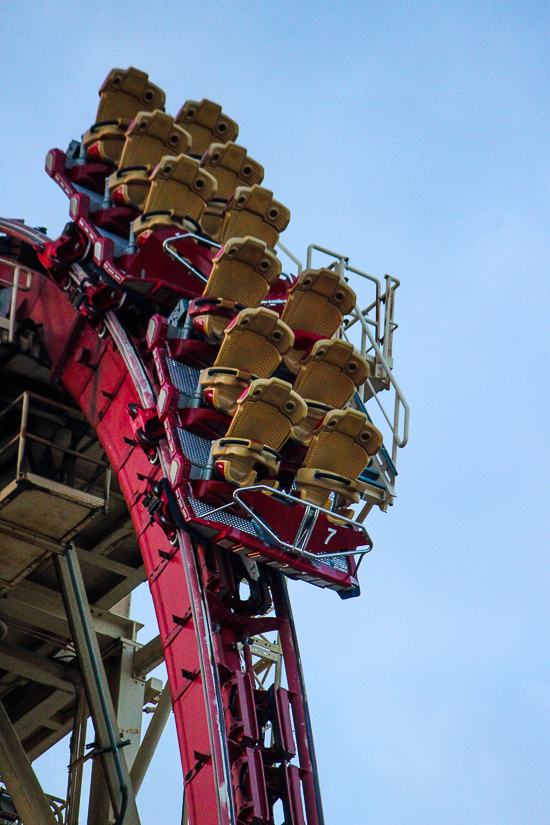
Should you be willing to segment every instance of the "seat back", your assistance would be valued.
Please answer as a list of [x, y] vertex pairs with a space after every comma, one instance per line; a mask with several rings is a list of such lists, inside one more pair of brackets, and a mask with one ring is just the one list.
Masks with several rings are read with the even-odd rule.
[[316, 426], [330, 408], [340, 409], [348, 402], [357, 388], [367, 380], [369, 373], [369, 365], [354, 348], [352, 343], [337, 339], [328, 340], [324, 339], [316, 343], [308, 355], [300, 363], [300, 367], [293, 389], [305, 399], [308, 406], [308, 414], [299, 431], [295, 431], [295, 438], [303, 443], [308, 443]]
[[223, 143], [236, 140], [239, 131], [237, 123], [222, 113], [222, 106], [204, 98], [201, 102], [191, 101], [186, 102], [176, 116], [175, 120], [177, 124], [183, 127], [192, 137], [192, 145], [188, 153], [199, 160], [212, 142]]
[[186, 154], [192, 139], [183, 129], [174, 123], [173, 117], [157, 110], [151, 113], [139, 112], [127, 131], [125, 143], [118, 170], [109, 177], [109, 188], [116, 202], [128, 205], [143, 211], [149, 190], [149, 177], [164, 155]]
[[[234, 238], [228, 241], [213, 259], [213, 266], [202, 297], [212, 297], [230, 300], [247, 307], [257, 307], [268, 293], [270, 286], [278, 280], [282, 265], [276, 255], [260, 240], [248, 236], [244, 238]], [[231, 319], [221, 314], [210, 314], [196, 319], [196, 323], [208, 337], [219, 341]]]
[[127, 131], [125, 144], [118, 170], [123, 173], [126, 167], [143, 166], [151, 173], [155, 167], [165, 154], [185, 153], [190, 144], [190, 137], [182, 128], [175, 124], [173, 117], [163, 112], [157, 110], [151, 113], [147, 112], [139, 112]]
[[201, 385], [206, 399], [217, 409], [230, 414], [235, 412], [238, 398], [249, 383], [256, 378], [268, 378], [280, 364], [282, 357], [292, 344], [293, 334], [274, 311], [263, 308], [242, 310], [226, 329], [223, 341], [213, 367], [205, 369], [201, 374]]
[[248, 157], [246, 149], [232, 142], [226, 144], [212, 143], [201, 159], [201, 166], [216, 178], [218, 185], [218, 189], [215, 200], [208, 204], [202, 216], [201, 223], [203, 231], [209, 234], [214, 240], [218, 240], [220, 231], [223, 224], [225, 205], [232, 196], [238, 186], [251, 186], [255, 184], [261, 184], [264, 176], [264, 169], [260, 164]]
[[213, 266], [203, 295], [230, 299], [249, 307], [258, 306], [268, 293], [270, 286], [276, 282], [280, 276], [282, 264], [273, 251], [267, 248], [264, 242], [253, 237], [247, 236], [243, 238], [231, 238], [213, 258]]
[[279, 470], [280, 458], [277, 452], [291, 435], [292, 429], [304, 417], [306, 410], [305, 403], [292, 389], [290, 384], [275, 378], [255, 380], [237, 402], [237, 409], [226, 436], [213, 444], [212, 451], [216, 469], [223, 475], [226, 481], [237, 486], [246, 486], [256, 483], [259, 469], [262, 476], [275, 476]]
[[243, 309], [225, 330], [224, 338], [215, 362], [215, 366], [226, 366], [248, 371], [263, 379], [269, 377], [281, 363], [282, 357], [292, 345], [294, 337], [292, 332], [273, 310], [262, 307], [253, 309]]
[[275, 450], [279, 450], [289, 438], [293, 427], [306, 415], [306, 404], [293, 390], [291, 385], [277, 378], [269, 379], [258, 379], [252, 382], [246, 393], [241, 396], [237, 403], [237, 409], [227, 433], [228, 438], [241, 438], [260, 443]]
[[[356, 302], [356, 295], [341, 276], [333, 270], [324, 268], [317, 270], [307, 270], [302, 272], [290, 290], [281, 318], [294, 330], [315, 334], [323, 338], [331, 338], [341, 325], [344, 315], [352, 310]], [[296, 348], [285, 359], [285, 366], [296, 374], [299, 368], [299, 361], [305, 349], [301, 351]]]
[[160, 88], [149, 82], [148, 74], [130, 66], [128, 70], [112, 69], [99, 91], [100, 101], [94, 125], [83, 135], [83, 142], [92, 160], [98, 160], [114, 166], [118, 165], [123, 150], [126, 130], [139, 111], [150, 111], [163, 109], [165, 102], [165, 94]]
[[177, 157], [165, 155], [154, 170], [150, 178], [150, 186], [143, 215], [134, 222], [134, 232], [137, 238], [144, 231], [163, 226], [183, 227], [183, 220], [188, 217], [197, 225], [207, 202], [213, 197], [216, 191], [216, 181], [210, 174], [201, 168], [197, 160], [181, 153]]
[[212, 143], [203, 156], [201, 162], [201, 166], [216, 178], [218, 186], [216, 198], [227, 201], [234, 193], [238, 186], [249, 187], [256, 184], [261, 184], [264, 176], [264, 168], [256, 161], [248, 157], [246, 148], [238, 145], [231, 141], [227, 143]]
[[328, 340], [324, 339], [317, 342], [307, 356], [300, 362], [300, 369], [293, 388], [303, 399], [317, 401], [337, 409], [342, 408], [349, 400], [357, 388], [365, 382], [369, 374], [369, 365], [354, 348], [353, 344], [339, 339]]
[[356, 480], [372, 456], [378, 452], [383, 442], [381, 434], [364, 413], [349, 408], [344, 410], [334, 410], [328, 413], [314, 434], [302, 467], [298, 472], [296, 481], [299, 495], [304, 500], [325, 507], [330, 506], [330, 493], [335, 492], [346, 501], [358, 503], [364, 484]]
[[287, 324], [293, 329], [316, 333], [324, 338], [331, 338], [342, 323], [343, 316], [354, 308], [357, 296], [340, 275], [332, 270], [323, 268], [316, 270], [307, 270], [302, 272], [291, 289], [282, 316]]
[[250, 187], [238, 187], [227, 205], [222, 226], [219, 235], [219, 243], [225, 243], [229, 238], [252, 236], [264, 241], [268, 247], [275, 247], [281, 233], [288, 225], [290, 218], [290, 212], [285, 206], [274, 200], [272, 192], [258, 185]]

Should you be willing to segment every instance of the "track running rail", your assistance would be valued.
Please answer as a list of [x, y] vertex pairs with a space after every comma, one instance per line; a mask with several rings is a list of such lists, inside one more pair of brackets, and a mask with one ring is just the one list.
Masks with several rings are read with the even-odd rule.
[[[287, 825], [324, 825], [311, 726], [298, 647], [284, 576], [274, 569], [261, 580], [255, 579], [225, 550], [192, 533], [176, 507], [168, 482], [170, 460], [165, 440], [161, 438], [153, 455], [147, 456], [138, 444], [128, 411], [134, 404], [145, 413], [155, 407], [157, 400], [148, 369], [119, 316], [108, 310], [95, 331], [70, 301], [72, 287], [62, 287], [44, 275], [39, 275], [17, 308], [37, 330], [52, 362], [53, 383], [72, 396], [92, 426], [105, 451], [126, 500], [138, 536], [156, 612], [168, 673], [184, 777], [186, 804], [191, 825], [272, 824], [274, 803], [281, 799]], [[274, 685], [268, 692], [255, 689], [251, 650], [253, 637], [272, 632], [280, 634], [288, 690]], [[171, 542], [141, 502], [153, 484], [165, 489], [177, 527], [177, 540]], [[0, 227], [9, 235], [30, 245], [40, 253], [51, 241], [43, 234], [15, 222], [0, 220]], [[83, 290], [89, 280], [87, 270], [74, 263], [67, 274], [75, 288]], [[247, 601], [240, 598], [239, 586], [245, 580], [252, 595]], [[276, 615], [264, 615], [273, 602]], [[226, 605], [228, 595], [232, 600], [230, 610]]]

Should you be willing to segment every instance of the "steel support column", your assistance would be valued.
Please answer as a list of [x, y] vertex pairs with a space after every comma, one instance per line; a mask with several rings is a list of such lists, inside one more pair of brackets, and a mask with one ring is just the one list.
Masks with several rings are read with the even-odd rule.
[[[134, 658], [137, 644], [128, 639], [120, 639], [116, 649], [111, 652], [105, 663], [106, 676], [117, 721], [117, 729], [123, 740], [130, 742], [124, 749], [124, 755], [127, 768], [130, 770], [140, 745], [145, 689], [145, 681], [134, 675]], [[96, 759], [92, 771], [88, 816], [88, 825], [104, 825], [109, 819], [109, 797], [101, 764]]]
[[73, 730], [70, 743], [70, 759], [67, 792], [67, 811], [65, 825], [78, 825], [79, 821], [80, 802], [84, 764], [83, 761], [85, 753], [85, 742], [88, 712], [84, 688], [81, 684], [77, 695], [77, 700], [75, 708]]
[[0, 701], [0, 774], [20, 818], [27, 825], [58, 825], [48, 800], [28, 759], [4, 707]]
[[95, 746], [102, 764], [111, 802], [118, 825], [139, 825], [139, 817], [124, 754], [120, 748], [121, 742], [115, 713], [96, 636], [92, 629], [91, 615], [76, 551], [71, 546], [64, 556], [55, 556], [55, 562], [73, 638], [80, 666], [88, 703], [95, 730]]
[[130, 775], [135, 794], [137, 795], [155, 752], [157, 746], [169, 717], [172, 710], [170, 690], [168, 682], [164, 688], [159, 701], [156, 707], [131, 769]]

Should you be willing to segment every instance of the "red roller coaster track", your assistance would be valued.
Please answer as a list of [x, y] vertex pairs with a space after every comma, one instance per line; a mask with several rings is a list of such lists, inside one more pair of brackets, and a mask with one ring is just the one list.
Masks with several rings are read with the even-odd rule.
[[[287, 575], [336, 591], [344, 598], [358, 594], [357, 567], [371, 543], [361, 522], [344, 515], [335, 517], [321, 508], [260, 483], [234, 491], [206, 470], [211, 443], [225, 435], [231, 418], [193, 399], [200, 369], [211, 365], [218, 348], [197, 336], [187, 337], [169, 315], [181, 301], [191, 317], [197, 306], [203, 314], [210, 308], [199, 301], [217, 248], [205, 235], [157, 228], [138, 249], [128, 241], [128, 217], [123, 206], [101, 204], [101, 194], [110, 166], [52, 149], [47, 158], [46, 170], [70, 198], [71, 222], [56, 241], [18, 221], [0, 220], [0, 228], [6, 237], [0, 273], [3, 284], [15, 286], [10, 318], [36, 332], [51, 364], [51, 384], [74, 400], [100, 441], [127, 504], [138, 539], [155, 608], [168, 675], [183, 770], [187, 813], [192, 825], [273, 825], [276, 801], [283, 804], [285, 825], [321, 825], [324, 821], [305, 686], [286, 584]], [[270, 632], [278, 632], [287, 687], [276, 681], [267, 691], [255, 683], [252, 660], [253, 639]], [[370, 503], [387, 504], [393, 461], [384, 449], [369, 479]], [[138, 822], [134, 799], [122, 780], [109, 789], [116, 821]], [[273, 307], [283, 302], [294, 279], [281, 277], [268, 296]], [[288, 473], [296, 472], [296, 451], [281, 454]], [[33, 275], [26, 291], [16, 291], [21, 268]], [[387, 364], [375, 335], [375, 358]], [[241, 598], [239, 585], [246, 581], [248, 598]]]

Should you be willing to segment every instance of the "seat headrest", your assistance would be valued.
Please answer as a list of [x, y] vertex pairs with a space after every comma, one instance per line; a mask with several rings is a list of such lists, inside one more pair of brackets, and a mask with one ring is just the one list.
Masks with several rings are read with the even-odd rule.
[[248, 211], [259, 215], [267, 222], [276, 228], [278, 232], [282, 232], [287, 227], [290, 220], [290, 210], [282, 204], [273, 199], [273, 192], [258, 185], [254, 185], [251, 187], [238, 187], [233, 197], [228, 205], [228, 211], [232, 210], [237, 211]]
[[275, 253], [266, 246], [265, 242], [250, 236], [229, 239], [217, 253], [213, 260], [213, 265], [222, 259], [227, 262], [245, 264], [251, 267], [270, 284], [277, 280], [282, 270], [282, 263]]
[[190, 135], [182, 128], [175, 124], [173, 117], [159, 110], [151, 112], [139, 112], [128, 128], [126, 138], [150, 137], [161, 142], [178, 154], [186, 152], [191, 143]]
[[203, 156], [200, 164], [218, 179], [219, 187], [218, 197], [229, 199], [238, 185], [250, 186], [257, 184], [261, 184], [264, 176], [264, 168], [257, 162], [248, 157], [246, 149], [232, 142], [225, 143], [212, 143]]
[[243, 408], [247, 402], [261, 402], [276, 408], [287, 417], [293, 426], [303, 419], [307, 413], [307, 404], [293, 391], [292, 386], [288, 383], [276, 378], [257, 379], [251, 383], [248, 389], [238, 401], [239, 408]]
[[341, 277], [337, 272], [326, 268], [322, 268], [317, 270], [306, 270], [301, 273], [297, 281], [289, 292], [311, 291], [322, 295], [338, 306], [343, 315], [349, 313], [354, 307], [356, 303], [356, 294]]
[[217, 185], [215, 179], [206, 171], [200, 168], [199, 161], [184, 154], [176, 156], [165, 155], [151, 174], [151, 182], [166, 180], [171, 180], [188, 186], [196, 191], [204, 201], [208, 201], [215, 195]]
[[201, 157], [213, 141], [224, 143], [235, 140], [238, 135], [238, 124], [222, 113], [222, 106], [204, 98], [201, 102], [187, 100], [176, 116], [175, 121], [189, 132], [194, 140], [191, 150], [192, 155]]
[[336, 432], [352, 439], [363, 447], [368, 456], [373, 456], [381, 449], [383, 442], [382, 434], [368, 419], [364, 413], [349, 408], [344, 410], [334, 410], [326, 415], [321, 429], [325, 432]]
[[99, 90], [99, 94], [101, 98], [108, 93], [113, 93], [119, 95], [126, 95], [137, 100], [141, 104], [140, 108], [151, 111], [155, 109], [163, 109], [166, 97], [163, 90], [149, 82], [148, 74], [133, 67], [124, 70], [116, 68], [112, 69]]

